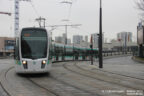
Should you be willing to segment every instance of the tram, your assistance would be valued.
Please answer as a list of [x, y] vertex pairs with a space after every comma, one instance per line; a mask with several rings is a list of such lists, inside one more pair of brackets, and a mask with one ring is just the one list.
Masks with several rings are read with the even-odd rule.
[[51, 43], [51, 37], [49, 33], [43, 28], [39, 28], [31, 27], [29, 28], [23, 28], [20, 33], [18, 37], [16, 37], [15, 51], [14, 53], [15, 65], [16, 73], [46, 73], [50, 71], [52, 64], [52, 62], [62, 61], [71, 60], [90, 60], [91, 56], [93, 56], [93, 58], [97, 58], [98, 53], [98, 49], [94, 48], [92, 49], [88, 47], [88, 48], [78, 46], [74, 45], [67, 45], [55, 43]]
[[20, 33], [18, 37], [16, 37], [15, 52], [14, 59], [15, 57], [15, 65], [16, 73], [43, 73], [47, 72], [51, 69], [52, 59], [51, 57], [50, 59], [49, 53], [50, 43], [51, 41], [49, 33], [45, 30], [47, 29], [39, 28], [23, 28]]
[[96, 59], [97, 57], [98, 59], [98, 48], [94, 48], [92, 49], [88, 47], [90, 46], [84, 47], [83, 47], [75, 45], [67, 45], [55, 43], [52, 43], [52, 49], [51, 47], [52, 51], [51, 49], [52, 52], [53, 62], [58, 61], [62, 61], [77, 60], [91, 60], [91, 56], [94, 56], [92, 57]]

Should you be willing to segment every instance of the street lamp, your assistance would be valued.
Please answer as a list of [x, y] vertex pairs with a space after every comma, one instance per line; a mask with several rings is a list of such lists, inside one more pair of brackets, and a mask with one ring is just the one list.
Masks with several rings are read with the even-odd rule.
[[99, 21], [100, 19], [99, 24], [99, 68], [103, 68], [103, 63], [102, 50], [102, 0], [100, 0], [100, 17]]

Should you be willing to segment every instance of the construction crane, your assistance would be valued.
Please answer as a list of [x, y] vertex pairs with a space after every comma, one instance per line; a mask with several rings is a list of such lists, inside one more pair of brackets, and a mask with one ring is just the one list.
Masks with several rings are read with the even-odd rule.
[[0, 12], [0, 14], [5, 14], [11, 16], [11, 13], [5, 12]]
[[15, 2], [14, 1], [15, 5], [15, 14], [14, 12], [15, 17], [14, 20], [15, 20], [14, 24], [15, 28], [14, 29], [16, 38], [18, 36], [19, 28], [19, 5], [20, 1], [32, 1], [30, 0], [14, 0]]

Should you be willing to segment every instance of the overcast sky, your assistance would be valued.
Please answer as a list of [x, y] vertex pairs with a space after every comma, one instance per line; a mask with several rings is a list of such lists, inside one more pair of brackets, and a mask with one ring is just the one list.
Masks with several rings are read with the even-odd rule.
[[[99, 0], [72, 0], [73, 2], [72, 6], [70, 8], [70, 4], [59, 3], [65, 0], [33, 0], [32, 1], [32, 2], [21, 1], [20, 4], [20, 28], [25, 27], [38, 26], [37, 22], [35, 22], [35, 19], [40, 16], [46, 18], [46, 25], [52, 25], [71, 24], [82, 24], [82, 26], [75, 28], [68, 27], [68, 37], [71, 38], [73, 34], [78, 35], [84, 35], [82, 36], [89, 35], [90, 37], [90, 34], [99, 32]], [[141, 12], [136, 9], [135, 0], [103, 0], [103, 30], [105, 38], [112, 39], [112, 38], [116, 38], [116, 34], [119, 32], [126, 31], [131, 32], [133, 33], [133, 37], [136, 41], [136, 27], [139, 21], [140, 16], [138, 14]], [[14, 36], [14, 14], [11, 16], [4, 15], [0, 14], [0, 36]], [[3, 11], [10, 12], [14, 13], [14, 0], [0, 0], [0, 11]], [[60, 27], [53, 31], [53, 36], [58, 36], [65, 32], [64, 27]], [[71, 20], [69, 22], [63, 21], [62, 22], [63, 19], [67, 19]], [[52, 28], [48, 28], [49, 31]], [[66, 0], [67, 1], [72, 1], [70, 0]], [[33, 5], [34, 7], [31, 6]]]

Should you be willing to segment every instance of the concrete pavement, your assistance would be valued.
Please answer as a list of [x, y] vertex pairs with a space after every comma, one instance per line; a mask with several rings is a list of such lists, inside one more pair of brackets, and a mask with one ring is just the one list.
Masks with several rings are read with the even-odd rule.
[[[105, 59], [103, 61], [103, 68], [99, 70], [110, 72], [112, 73], [119, 74], [129, 76], [142, 79], [144, 80], [144, 63], [137, 62], [133, 60], [132, 61], [132, 56], [123, 56], [125, 57], [120, 57]], [[86, 63], [93, 68], [95, 68], [100, 69], [98, 68], [99, 64], [97, 60], [96, 62], [95, 60], [94, 65], [91, 65], [91, 62], [90, 61]]]

